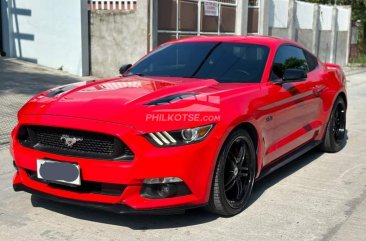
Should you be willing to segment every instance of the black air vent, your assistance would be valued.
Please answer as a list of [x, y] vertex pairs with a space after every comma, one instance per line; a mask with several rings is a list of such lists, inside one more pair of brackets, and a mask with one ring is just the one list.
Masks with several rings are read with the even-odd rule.
[[30, 148], [46, 152], [68, 156], [92, 158], [93, 159], [122, 160], [131, 160], [135, 157], [130, 149], [119, 139], [113, 136], [100, 133], [53, 127], [39, 126], [22, 126], [18, 133], [18, 139], [22, 145]]

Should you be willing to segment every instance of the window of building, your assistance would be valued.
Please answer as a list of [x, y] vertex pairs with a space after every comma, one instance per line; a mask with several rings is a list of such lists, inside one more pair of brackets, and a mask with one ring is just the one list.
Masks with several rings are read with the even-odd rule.
[[248, 33], [253, 34], [258, 34], [259, 26], [259, 18], [260, 4], [260, 0], [249, 0], [248, 5], [248, 23], [247, 30], [248, 28]]
[[237, 0], [219, 0], [215, 1], [205, 0], [158, 0], [158, 44], [161, 44], [170, 40], [200, 35], [235, 35], [235, 18], [236, 14]]

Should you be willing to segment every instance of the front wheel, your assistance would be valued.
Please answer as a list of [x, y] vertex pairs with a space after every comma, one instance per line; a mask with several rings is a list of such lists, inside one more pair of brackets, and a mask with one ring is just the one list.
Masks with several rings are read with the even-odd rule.
[[214, 175], [208, 207], [209, 211], [216, 213], [223, 216], [232, 216], [239, 213], [244, 210], [249, 200], [253, 185], [255, 176], [256, 164], [256, 155], [254, 146], [251, 138], [247, 131], [240, 129], [238, 129], [231, 133], [222, 147]]
[[323, 151], [332, 153], [340, 151], [344, 147], [346, 143], [346, 104], [342, 97], [338, 97], [335, 102], [333, 107], [324, 138], [320, 148]]

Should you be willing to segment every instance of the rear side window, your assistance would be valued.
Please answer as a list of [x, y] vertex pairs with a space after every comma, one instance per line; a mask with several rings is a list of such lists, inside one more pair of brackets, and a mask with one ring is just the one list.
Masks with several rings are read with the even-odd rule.
[[271, 74], [271, 80], [275, 80], [280, 79], [282, 78], [285, 70], [288, 69], [301, 69], [306, 71], [307, 73], [309, 70], [307, 60], [302, 49], [294, 46], [289, 45], [285, 45], [280, 47], [277, 52], [274, 61]]
[[319, 64], [318, 65], [318, 61], [316, 57], [307, 51], [305, 49], [304, 52], [307, 62], [309, 68], [309, 72], [317, 68]]

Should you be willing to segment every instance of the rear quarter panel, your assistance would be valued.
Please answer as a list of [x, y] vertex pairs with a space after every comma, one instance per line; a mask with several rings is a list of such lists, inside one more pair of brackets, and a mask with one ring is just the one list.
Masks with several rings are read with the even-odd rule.
[[343, 71], [339, 65], [326, 63], [326, 64], [321, 63], [319, 68], [321, 69], [320, 73], [323, 81], [326, 87], [321, 93], [321, 97], [323, 102], [321, 117], [325, 124], [322, 129], [321, 136], [320, 134], [321, 140], [324, 136], [327, 125], [329, 119], [331, 114], [332, 108], [338, 96], [343, 95], [345, 96], [345, 100], [347, 104], [347, 100], [346, 81], [345, 75]]

